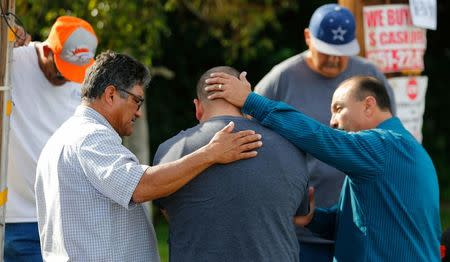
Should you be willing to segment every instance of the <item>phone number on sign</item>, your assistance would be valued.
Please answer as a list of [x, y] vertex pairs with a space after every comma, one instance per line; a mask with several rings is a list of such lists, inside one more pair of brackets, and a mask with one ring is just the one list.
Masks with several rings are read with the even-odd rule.
[[385, 73], [394, 72], [406, 71], [410, 70], [419, 71], [423, 71], [424, 67], [423, 60], [423, 56], [426, 49], [392, 49], [390, 50], [375, 50], [367, 51], [366, 56], [369, 60], [376, 64], [381, 71]]

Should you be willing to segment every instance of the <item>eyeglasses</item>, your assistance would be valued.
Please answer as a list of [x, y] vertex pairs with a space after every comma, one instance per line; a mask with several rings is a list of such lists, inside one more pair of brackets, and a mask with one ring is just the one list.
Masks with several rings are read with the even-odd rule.
[[118, 88], [118, 90], [122, 91], [133, 97], [133, 99], [137, 105], [137, 110], [139, 110], [144, 101], [144, 100], [145, 99], [140, 96], [133, 94], [133, 93], [121, 88]]

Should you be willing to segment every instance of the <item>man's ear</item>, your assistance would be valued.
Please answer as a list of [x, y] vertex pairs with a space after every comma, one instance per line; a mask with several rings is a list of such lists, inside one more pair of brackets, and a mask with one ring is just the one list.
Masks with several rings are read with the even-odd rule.
[[370, 117], [374, 114], [377, 107], [377, 103], [376, 99], [372, 96], [367, 96], [364, 101], [364, 105], [365, 109], [364, 112], [366, 116]]
[[204, 113], [204, 110], [202, 104], [198, 99], [194, 99], [193, 102], [195, 106], [196, 114], [196, 118], [199, 122], [200, 121]]
[[106, 87], [104, 92], [102, 96], [102, 100], [107, 104], [111, 106], [112, 106], [115, 98], [115, 94], [117, 93], [117, 89], [112, 85], [110, 85]]
[[309, 49], [310, 45], [311, 38], [310, 36], [310, 32], [308, 28], [305, 28], [304, 31], [304, 36], [305, 42]]
[[45, 57], [49, 57], [47, 56], [52, 55], [52, 51], [48, 45], [44, 44], [43, 47], [43, 53]]

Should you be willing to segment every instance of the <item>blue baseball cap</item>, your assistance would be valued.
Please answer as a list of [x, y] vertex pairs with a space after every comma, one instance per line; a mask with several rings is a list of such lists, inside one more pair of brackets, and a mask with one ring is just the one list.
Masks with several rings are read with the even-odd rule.
[[343, 56], [349, 56], [358, 55], [360, 48], [357, 40], [355, 37], [355, 20], [352, 14], [348, 9], [336, 4], [327, 4], [318, 8], [313, 14], [310, 21], [309, 28], [311, 39], [314, 46], [319, 52], [330, 55]]

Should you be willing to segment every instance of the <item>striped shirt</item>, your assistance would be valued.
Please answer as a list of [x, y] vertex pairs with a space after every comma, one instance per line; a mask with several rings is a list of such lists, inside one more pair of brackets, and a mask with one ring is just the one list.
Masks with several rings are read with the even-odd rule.
[[159, 261], [154, 230], [147, 220], [142, 206], [131, 201], [132, 194], [148, 166], [140, 165], [136, 157], [121, 144], [121, 138], [101, 114], [89, 107], [79, 106], [74, 115], [61, 126], [48, 141], [39, 158], [35, 188], [36, 192], [39, 228], [43, 259], [49, 261]]
[[316, 232], [325, 233], [329, 230], [336, 241], [334, 261], [440, 261], [439, 250], [439, 242], [441, 231], [439, 212], [439, 190], [435, 168], [427, 152], [403, 126], [398, 118], [394, 117], [384, 121], [375, 129], [356, 132], [348, 132], [332, 129], [310, 118], [284, 103], [276, 102], [252, 93], [244, 104], [243, 112], [252, 115], [264, 125], [271, 128], [305, 151], [310, 153], [315, 157], [333, 166], [347, 174], [338, 205], [331, 209], [317, 209], [309, 228]]

